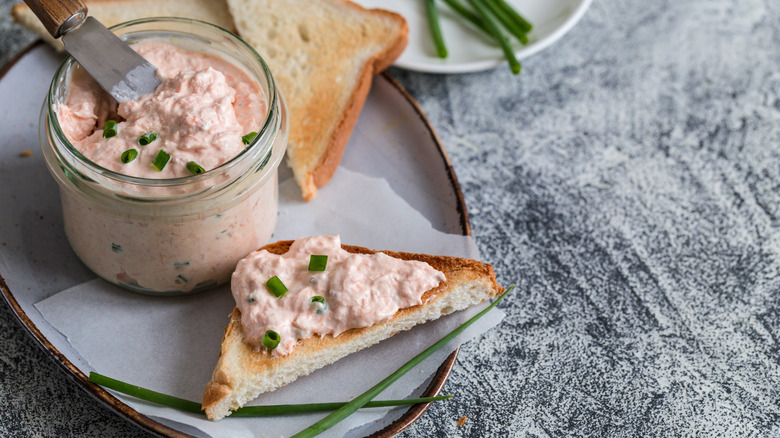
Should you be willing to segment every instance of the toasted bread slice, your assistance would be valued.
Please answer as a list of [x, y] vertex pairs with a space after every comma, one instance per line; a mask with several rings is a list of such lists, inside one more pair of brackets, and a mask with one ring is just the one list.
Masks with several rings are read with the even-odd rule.
[[[234, 24], [224, 0], [86, 0], [89, 15], [94, 17], [107, 27], [123, 22], [142, 18], [171, 16], [197, 19], [215, 24], [231, 31], [235, 30]], [[11, 12], [14, 21], [28, 29], [38, 34], [48, 43], [60, 51], [64, 50], [61, 40], [53, 39], [27, 5], [23, 3], [13, 5]]]
[[318, 188], [324, 186], [332, 177], [341, 159], [343, 152], [369, 91], [373, 75], [389, 67], [406, 47], [408, 28], [404, 19], [398, 14], [378, 9], [368, 10], [348, 1], [338, 0], [227, 0], [239, 34], [266, 59], [287, 101], [290, 117], [290, 130], [287, 154], [290, 166], [306, 200], [312, 200]]
[[[210, 382], [206, 386], [203, 396], [203, 407], [209, 419], [217, 420], [229, 415], [230, 411], [242, 406], [262, 393], [274, 390], [354, 352], [366, 348], [399, 332], [455, 311], [461, 310], [499, 295], [504, 290], [496, 282], [492, 266], [471, 259], [399, 252], [382, 251], [391, 256], [402, 259], [423, 261], [445, 274], [446, 280], [424, 293], [422, 305], [401, 309], [388, 321], [368, 327], [349, 330], [335, 337], [329, 335], [300, 340], [292, 352], [285, 356], [273, 356], [264, 350], [257, 350], [246, 342], [242, 333], [241, 316], [238, 309], [234, 309], [222, 341], [219, 358]], [[276, 254], [285, 254], [293, 241], [280, 241], [261, 248]], [[357, 246], [342, 245], [343, 249], [352, 253], [371, 254], [377, 251]]]

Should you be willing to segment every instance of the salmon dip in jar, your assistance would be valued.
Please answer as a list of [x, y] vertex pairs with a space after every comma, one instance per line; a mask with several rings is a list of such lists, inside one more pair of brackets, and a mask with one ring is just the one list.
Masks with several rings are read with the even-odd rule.
[[159, 295], [187, 294], [227, 282], [238, 261], [270, 240], [276, 224], [278, 207], [277, 169], [287, 146], [288, 120], [284, 101], [265, 62], [250, 46], [228, 31], [197, 20], [173, 18], [141, 19], [116, 26], [111, 29], [154, 65], [162, 82], [153, 93], [118, 104], [71, 58], [67, 58], [54, 77], [42, 109], [39, 132], [44, 158], [60, 189], [65, 233], [73, 250], [88, 268], [107, 281], [137, 292]]

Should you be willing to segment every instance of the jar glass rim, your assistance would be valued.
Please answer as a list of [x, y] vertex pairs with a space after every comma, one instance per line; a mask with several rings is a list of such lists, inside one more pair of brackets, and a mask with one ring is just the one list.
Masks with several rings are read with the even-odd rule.
[[268, 90], [268, 103], [263, 123], [253, 140], [239, 153], [226, 162], [215, 168], [200, 174], [174, 178], [147, 178], [132, 176], [113, 171], [102, 166], [85, 156], [77, 149], [73, 145], [63, 132], [53, 104], [58, 81], [67, 70], [77, 63], [69, 54], [56, 71], [49, 88], [46, 101], [48, 118], [53, 129], [70, 153], [85, 165], [95, 171], [108, 178], [125, 183], [131, 183], [143, 186], [174, 186], [195, 183], [209, 178], [217, 171], [229, 168], [260, 147], [261, 143], [266, 143], [266, 150], [262, 157], [273, 153], [273, 142], [262, 142], [273, 125], [273, 116], [275, 109], [278, 105], [278, 95], [275, 81], [267, 64], [254, 48], [236, 34], [220, 26], [200, 20], [188, 18], [174, 17], [149, 17], [125, 22], [109, 27], [112, 31], [120, 30], [130, 27], [150, 23], [170, 23], [191, 24], [212, 28], [235, 42], [248, 51], [252, 58], [261, 67]]

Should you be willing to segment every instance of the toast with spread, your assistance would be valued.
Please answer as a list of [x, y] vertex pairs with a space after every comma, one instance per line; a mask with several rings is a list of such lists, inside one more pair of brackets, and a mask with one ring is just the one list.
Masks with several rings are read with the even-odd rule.
[[[323, 187], [333, 176], [369, 91], [373, 76], [390, 66], [406, 47], [408, 35], [408, 25], [401, 15], [379, 9], [368, 9], [344, 0], [87, 0], [89, 13], [107, 26], [130, 20], [148, 17], [171, 16], [200, 19], [234, 31], [257, 50], [268, 64], [287, 102], [290, 119], [290, 129], [287, 153], [288, 161], [305, 200], [313, 199], [319, 187]], [[12, 7], [12, 16], [16, 22], [39, 34], [45, 41], [62, 51], [62, 43], [52, 39], [26, 4], [17, 4]]]
[[[211, 379], [204, 390], [202, 407], [211, 420], [221, 419], [262, 393], [274, 390], [329, 364], [349, 354], [368, 347], [414, 326], [482, 302], [499, 295], [504, 290], [496, 282], [492, 266], [471, 259], [400, 252], [381, 251], [393, 258], [424, 262], [444, 274], [444, 280], [422, 294], [422, 304], [400, 309], [386, 321], [366, 327], [349, 329], [334, 337], [330, 335], [314, 336], [298, 340], [293, 350], [287, 355], [273, 355], [268, 349], [250, 344], [245, 337], [240, 310], [236, 308], [232, 313], [222, 341], [219, 358]], [[280, 241], [260, 248], [271, 253], [281, 255], [287, 253], [293, 241]], [[373, 254], [378, 251], [356, 246], [340, 245], [343, 249], [352, 254]]]

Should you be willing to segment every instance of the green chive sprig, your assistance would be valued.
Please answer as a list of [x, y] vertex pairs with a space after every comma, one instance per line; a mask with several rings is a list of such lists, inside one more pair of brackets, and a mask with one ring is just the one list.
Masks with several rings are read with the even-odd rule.
[[497, 42], [501, 48], [512, 69], [513, 73], [519, 72], [519, 63], [509, 45], [508, 39], [500, 34], [496, 34], [495, 30], [500, 30], [494, 21], [492, 28], [488, 22], [493, 20], [493, 16], [516, 38], [523, 44], [528, 44], [529, 40], [527, 33], [534, 27], [504, 0], [476, 0], [482, 7], [483, 11], [470, 0], [469, 1], [476, 12], [463, 5], [459, 0], [443, 0], [452, 10], [481, 30], [489, 37]]
[[533, 25], [520, 14], [510, 5], [504, 0], [491, 0], [495, 3], [507, 14], [509, 15], [510, 19], [520, 27], [523, 32], [528, 33], [533, 29]]
[[312, 437], [330, 428], [365, 405], [399, 378], [428, 357], [433, 353], [448, 343], [467, 328], [495, 307], [515, 286], [512, 285], [490, 305], [460, 326], [416, 356], [389, 376], [367, 391], [333, 412], [326, 417], [316, 423], [293, 436], [292, 438], [305, 438]]
[[[91, 371], [88, 378], [89, 382], [123, 393], [139, 399], [178, 409], [187, 412], [203, 414], [200, 403], [161, 393], [138, 386], [126, 383]], [[256, 417], [277, 416], [317, 412], [322, 412], [335, 410], [344, 405], [344, 402], [326, 402], [322, 403], [273, 405], [261, 406], [250, 406], [239, 408], [232, 413], [231, 417]], [[369, 408], [408, 405], [451, 399], [452, 395], [398, 400], [374, 401], [363, 406]]]
[[485, 5], [482, 0], [468, 0], [468, 1], [476, 11], [484, 23], [501, 47], [509, 63], [510, 68], [513, 74], [519, 74], [521, 70], [521, 66], [515, 55], [513, 50], [507, 38], [498, 26]]
[[277, 331], [271, 330], [267, 330], [263, 337], [262, 342], [263, 346], [270, 350], [276, 349], [280, 342], [280, 336]]
[[[457, 0], [443, 0], [446, 4], [463, 18], [470, 22], [486, 34], [486, 36], [494, 40], [495, 39], [490, 29], [486, 26], [481, 18]], [[511, 32], [522, 44], [528, 44], [529, 39], [525, 32]]]
[[327, 255], [310, 255], [310, 261], [308, 267], [308, 271], [325, 271], [326, 269], [328, 257]]
[[480, 17], [472, 12], [471, 10], [466, 7], [457, 0], [443, 0], [449, 7], [459, 14], [465, 19], [470, 22], [474, 25], [482, 30], [487, 36], [492, 38], [493, 36], [489, 29], [485, 25]]
[[440, 27], [439, 16], [434, 0], [424, 0], [428, 24], [438, 57], [441, 58], [446, 58], [448, 54], [447, 50]]
[[104, 124], [102, 137], [107, 139], [116, 136], [118, 133], [117, 121], [112, 120], [107, 120]]
[[152, 162], [152, 164], [158, 171], [162, 171], [170, 159], [170, 155], [164, 150], [160, 149], [155, 157]]
[[194, 175], [200, 174], [205, 172], [204, 168], [194, 161], [189, 161], [186, 165], [187, 169]]
[[242, 140], [243, 144], [248, 145], [253, 141], [258, 134], [258, 133], [253, 131], [243, 136], [242, 135]]
[[130, 163], [131, 162], [136, 159], [138, 155], [138, 151], [135, 149], [128, 149], [122, 153], [120, 157], [120, 161], [124, 164]]
[[146, 146], [157, 139], [158, 138], [158, 134], [152, 130], [141, 135], [137, 140], [137, 144], [140, 146]]
[[266, 281], [266, 285], [270, 292], [277, 298], [279, 298], [283, 296], [287, 293], [288, 289], [281, 280], [277, 276], [273, 276], [268, 280]]
[[527, 41], [526, 31], [523, 30], [517, 22], [513, 20], [511, 16], [501, 7], [497, 1], [493, 0], [483, 0], [482, 2], [486, 7], [486, 8], [510, 34], [514, 35], [517, 39], [521, 41], [524, 39]]
[[[262, 406], [250, 406], [239, 408], [230, 415], [233, 417], [247, 417], [270, 416], [277, 416], [304, 413], [333, 411], [345, 405], [345, 402], [324, 402], [322, 403], [300, 404], [274, 405]], [[373, 401], [366, 404], [363, 408], [373, 408], [409, 405], [450, 399], [454, 395], [444, 395], [442, 396], [397, 400]]]
[[94, 372], [90, 372], [89, 377], [89, 382], [130, 395], [137, 398], [188, 412], [197, 413], [202, 413], [200, 404], [195, 402], [157, 392], [138, 386], [129, 384], [100, 374]]

